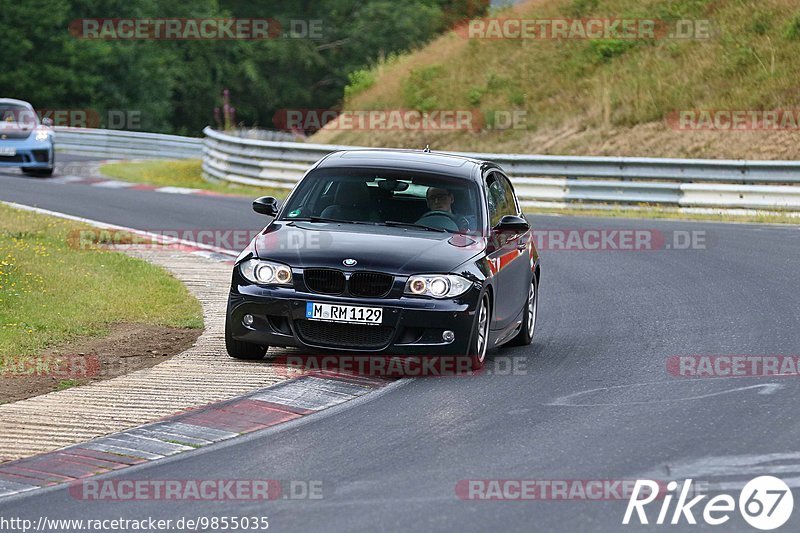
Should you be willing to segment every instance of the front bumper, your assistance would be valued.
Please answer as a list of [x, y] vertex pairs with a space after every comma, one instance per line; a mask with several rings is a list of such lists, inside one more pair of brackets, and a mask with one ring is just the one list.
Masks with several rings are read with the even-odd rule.
[[0, 141], [0, 147], [14, 149], [14, 155], [0, 155], [0, 167], [11, 167], [31, 169], [48, 169], [53, 167], [55, 148], [53, 142], [43, 141], [36, 141], [32, 138], [19, 140], [13, 139], [9, 139]]
[[[386, 355], [462, 355], [468, 352], [480, 291], [477, 286], [457, 299], [438, 300], [408, 297], [371, 299], [367, 298], [336, 297], [312, 293], [302, 293], [290, 288], [268, 288], [248, 286], [231, 292], [228, 304], [227, 318], [231, 335], [236, 340], [261, 345], [295, 347], [311, 352], [329, 350]], [[382, 325], [351, 325], [307, 320], [305, 314], [308, 301], [312, 302], [384, 308]], [[442, 333], [446, 330], [454, 331], [455, 339], [449, 344], [442, 339]], [[246, 313], [252, 315], [254, 319], [252, 326], [245, 326], [242, 319]], [[250, 294], [243, 294], [241, 289], [245, 290]]]

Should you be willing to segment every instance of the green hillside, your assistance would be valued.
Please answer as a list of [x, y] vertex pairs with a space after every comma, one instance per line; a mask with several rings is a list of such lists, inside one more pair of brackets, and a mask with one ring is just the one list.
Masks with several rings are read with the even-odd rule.
[[[372, 70], [352, 74], [344, 109], [480, 110], [485, 122], [481, 131], [352, 131], [329, 127], [313, 136], [312, 141], [362, 145], [419, 147], [428, 144], [438, 149], [565, 154], [778, 158], [800, 157], [798, 128], [751, 131], [691, 131], [671, 125], [667, 119], [678, 110], [795, 110], [800, 108], [800, 3], [792, 0], [534, 0], [492, 16], [519, 19], [642, 19], [662, 21], [666, 30], [674, 30], [682, 19], [711, 28], [706, 38], [678, 39], [662, 35], [641, 39], [469, 39], [464, 31], [450, 32], [415, 53], [389, 58]], [[495, 117], [513, 114], [524, 117], [516, 128], [498, 131]]]

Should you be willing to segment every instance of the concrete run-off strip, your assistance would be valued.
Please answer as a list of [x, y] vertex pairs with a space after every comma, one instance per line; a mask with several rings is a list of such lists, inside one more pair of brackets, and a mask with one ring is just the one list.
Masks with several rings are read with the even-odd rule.
[[[231, 271], [231, 261], [213, 260], [196, 253], [149, 247], [145, 249], [130, 248], [127, 253], [164, 267], [184, 283], [202, 304], [205, 330], [194, 346], [181, 354], [153, 367], [109, 380], [44, 395], [0, 406], [0, 459], [8, 461], [29, 457], [134, 428], [191, 409], [228, 400], [255, 391], [264, 396], [233, 407], [212, 405], [200, 410], [181, 414], [184, 419], [177, 425], [152, 427], [98, 440], [81, 448], [80, 454], [92, 453], [105, 460], [118, 454], [129, 455], [137, 460], [158, 458], [284, 421], [349, 398], [358, 392], [349, 385], [341, 389], [329, 386], [328, 380], [296, 382], [284, 392], [261, 390], [287, 380], [291, 375], [281, 368], [266, 361], [248, 362], [228, 358], [224, 346], [224, 318]], [[21, 484], [20, 473], [0, 471], [0, 493]], [[61, 463], [87, 463], [68, 456], [70, 452], [59, 452]], [[267, 405], [277, 405], [275, 409], [264, 411]], [[279, 405], [296, 405], [291, 410]]]
[[388, 383], [382, 380], [349, 379], [341, 376], [331, 377], [305, 375], [229, 400], [207, 405], [164, 418], [156, 422], [43, 454], [0, 465], [0, 497], [15, 495], [46, 487], [77, 482], [89, 477], [195, 450], [218, 442], [294, 420], [357, 398]]

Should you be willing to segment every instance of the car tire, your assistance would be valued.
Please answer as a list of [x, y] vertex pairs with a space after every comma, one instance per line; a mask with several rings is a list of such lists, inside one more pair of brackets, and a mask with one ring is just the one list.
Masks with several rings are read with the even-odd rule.
[[247, 360], [259, 360], [264, 358], [268, 350], [269, 346], [263, 346], [240, 341], [233, 339], [227, 319], [226, 318], [225, 335], [225, 344], [226, 350], [229, 356], [236, 359]]
[[522, 323], [520, 330], [516, 336], [507, 343], [512, 346], [523, 346], [530, 345], [533, 339], [538, 315], [538, 284], [535, 275], [530, 286], [524, 309]]
[[489, 334], [491, 321], [491, 308], [488, 293], [485, 293], [481, 298], [476, 315], [473, 335], [470, 341], [468, 354], [470, 370], [479, 370], [484, 366], [488, 347]]

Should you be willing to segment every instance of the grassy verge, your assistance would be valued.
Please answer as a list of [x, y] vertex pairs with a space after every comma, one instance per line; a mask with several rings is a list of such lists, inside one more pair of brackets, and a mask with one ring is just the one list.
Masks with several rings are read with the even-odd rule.
[[217, 183], [204, 180], [202, 176], [200, 160], [162, 160], [157, 161], [123, 162], [108, 163], [100, 167], [100, 172], [107, 176], [118, 180], [149, 184], [157, 186], [165, 186], [193, 188], [222, 193], [256, 197], [270, 195], [281, 199], [287, 195], [288, 190], [275, 188], [250, 186], [228, 183]]
[[800, 217], [778, 214], [750, 214], [738, 215], [723, 213], [701, 213], [683, 212], [655, 207], [651, 207], [640, 209], [627, 209], [623, 207], [608, 209], [595, 209], [526, 207], [522, 210], [528, 215], [555, 215], [581, 217], [597, 217], [643, 219], [661, 219], [716, 222], [774, 224], [800, 225]]
[[[332, 128], [318, 132], [311, 142], [403, 147], [494, 152], [713, 158], [796, 159], [800, 156], [798, 137], [793, 128], [773, 131], [699, 131], [677, 129], [669, 120], [679, 110], [771, 110], [796, 108], [800, 68], [800, 11], [796, 0], [723, 1], [689, 0], [528, 0], [497, 16], [532, 20], [565, 19], [631, 19], [663, 21], [666, 29], [675, 32], [679, 21], [697, 25], [697, 38], [612, 39], [468, 39], [463, 32], [446, 34], [421, 49], [388, 59], [369, 70], [356, 72], [346, 90], [345, 109], [476, 110], [484, 120], [482, 131], [360, 131]], [[515, 116], [521, 119], [511, 124], [499, 120]]]
[[158, 267], [122, 254], [98, 249], [81, 250], [70, 247], [70, 234], [76, 230], [87, 229], [85, 225], [15, 209], [0, 204], [0, 372], [4, 366], [33, 356], [45, 349], [81, 337], [98, 337], [107, 333], [113, 324], [124, 322], [183, 328], [201, 328], [203, 324], [200, 304], [180, 282]]

